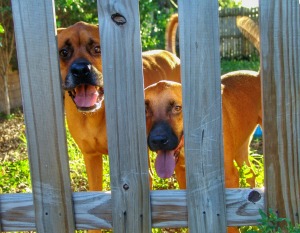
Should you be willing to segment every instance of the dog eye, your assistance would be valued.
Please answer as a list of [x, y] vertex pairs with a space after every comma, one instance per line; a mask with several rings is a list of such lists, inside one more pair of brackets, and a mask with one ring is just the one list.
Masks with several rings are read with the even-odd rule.
[[69, 54], [69, 51], [68, 50], [64, 48], [65, 49], [61, 49], [59, 52], [60, 57], [65, 58], [67, 58]]
[[177, 105], [174, 107], [174, 111], [177, 112], [181, 112], [182, 108], [182, 106]]
[[100, 52], [101, 54], [101, 50], [100, 46], [95, 46], [94, 48], [94, 52], [99, 54]]

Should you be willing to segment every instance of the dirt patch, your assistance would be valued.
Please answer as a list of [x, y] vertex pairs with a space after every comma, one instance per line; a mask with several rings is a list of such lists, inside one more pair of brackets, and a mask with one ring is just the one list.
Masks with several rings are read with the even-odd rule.
[[7, 160], [13, 161], [27, 157], [27, 152], [25, 144], [26, 144], [25, 137], [25, 126], [24, 122], [23, 113], [19, 110], [13, 112], [9, 118], [8, 118], [0, 114], [0, 161]]

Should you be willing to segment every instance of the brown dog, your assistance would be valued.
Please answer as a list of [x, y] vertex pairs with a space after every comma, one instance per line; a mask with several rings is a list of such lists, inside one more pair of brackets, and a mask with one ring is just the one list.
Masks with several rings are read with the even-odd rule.
[[[235, 160], [240, 167], [245, 162], [249, 165], [248, 155], [249, 153], [249, 144], [254, 130], [257, 124], [262, 124], [261, 95], [261, 89], [260, 74], [252, 71], [236, 71], [223, 75], [221, 79], [222, 87], [223, 124], [225, 171], [226, 187], [230, 188], [239, 187], [239, 178], [237, 169], [234, 167], [233, 160]], [[244, 35], [259, 50], [259, 30], [257, 25], [249, 17], [237, 17], [237, 26]], [[173, 14], [170, 18], [166, 30], [166, 50], [176, 54], [175, 44], [176, 46], [176, 33], [178, 26], [178, 14]], [[185, 187], [185, 183], [179, 175], [176, 175], [181, 187]], [[254, 186], [254, 177], [248, 181], [253, 188]], [[151, 149], [149, 142], [153, 133], [150, 130], [148, 142], [150, 149]], [[155, 106], [157, 111], [163, 111], [163, 109], [158, 110], [159, 106]], [[182, 166], [180, 159], [178, 159], [178, 163]], [[180, 169], [175, 167], [175, 174], [177, 169]], [[177, 147], [177, 154], [179, 150]]]
[[[83, 154], [88, 177], [89, 190], [102, 190], [102, 154], [108, 154], [108, 150], [106, 130], [105, 111], [101, 53], [99, 31], [98, 26], [93, 25], [81, 22], [64, 29], [58, 29], [58, 44], [60, 60], [60, 67], [64, 90], [70, 94], [65, 94], [65, 108], [67, 121], [70, 132]], [[144, 83], [145, 87], [160, 80], [167, 79], [180, 82], [180, 61], [176, 56], [166, 51], [158, 50], [142, 53], [143, 61]]]
[[[260, 86], [260, 79], [257, 72], [249, 71], [238, 71], [222, 76], [222, 102], [223, 124], [224, 148], [225, 183], [227, 188], [239, 187], [239, 175], [237, 170], [234, 166], [233, 162], [235, 159], [240, 167], [245, 161], [249, 166], [248, 157], [248, 150], [251, 137], [257, 125], [261, 124], [262, 116]], [[146, 120], [148, 140], [148, 145], [151, 150], [157, 152], [157, 157], [155, 163], [156, 172], [160, 178], [168, 178], [173, 174], [174, 170], [181, 190], [186, 188], [183, 142], [184, 133], [183, 124], [181, 84], [174, 82], [166, 81], [162, 81], [152, 85], [145, 89]]]

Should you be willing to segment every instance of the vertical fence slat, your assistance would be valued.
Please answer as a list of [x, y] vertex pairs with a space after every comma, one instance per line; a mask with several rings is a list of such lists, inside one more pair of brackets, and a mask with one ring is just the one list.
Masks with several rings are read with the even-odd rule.
[[138, 1], [127, 1], [125, 0], [115, 1], [102, 0], [98, 2], [98, 8], [102, 53], [103, 70], [105, 94], [106, 114], [108, 132], [108, 144], [109, 152], [112, 198], [113, 228], [114, 232], [151, 232], [151, 220], [148, 169], [148, 165], [144, 108], [142, 63], [139, 18]]
[[180, 47], [181, 67], [183, 95], [185, 138], [185, 150], [187, 177], [187, 188], [188, 222], [190, 232], [219, 232], [226, 232], [226, 221], [223, 166], [223, 150], [221, 104], [220, 63], [219, 48], [218, 2], [209, 0], [191, 1], [187, 4], [184, 0], [179, 1]]
[[38, 232], [70, 232], [74, 231], [74, 224], [72, 203], [67, 154], [64, 123], [64, 115], [62, 103], [62, 96], [55, 33], [54, 6], [53, 1], [29, 0], [25, 1], [19, 0], [12, 0], [12, 5], [18, 55], [18, 59], [21, 82], [26, 128], [26, 132], [28, 143], [28, 150], [30, 159], [31, 175], [35, 208], [36, 226]]
[[261, 1], [260, 10], [261, 48], [262, 73], [264, 117], [263, 121], [264, 129], [265, 180], [266, 182], [266, 208], [271, 208], [275, 211], [282, 217], [288, 217], [294, 222], [299, 222], [300, 204], [300, 191], [299, 187], [300, 179], [300, 145], [299, 141], [300, 133], [300, 116], [299, 67], [299, 52], [300, 48], [299, 23], [299, 0], [284, 1], [275, 0], [273, 1]]

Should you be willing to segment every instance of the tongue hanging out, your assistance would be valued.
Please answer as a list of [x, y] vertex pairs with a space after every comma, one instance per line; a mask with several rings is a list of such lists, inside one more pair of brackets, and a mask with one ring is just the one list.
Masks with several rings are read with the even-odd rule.
[[161, 178], [169, 178], [173, 175], [175, 168], [177, 159], [180, 152], [184, 144], [184, 136], [182, 136], [178, 145], [174, 150], [159, 150], [155, 152], [157, 152], [157, 156], [155, 162], [155, 167], [157, 175]]
[[157, 152], [157, 157], [155, 161], [155, 168], [157, 173], [160, 178], [169, 178], [173, 175], [176, 163], [174, 154], [175, 150], [165, 151], [160, 150], [158, 151]]
[[76, 91], [76, 95], [74, 99], [75, 102], [78, 107], [91, 107], [95, 105], [96, 104], [99, 93], [98, 93], [96, 88], [95, 86], [87, 85], [81, 85], [77, 87], [76, 86], [75, 93]]

